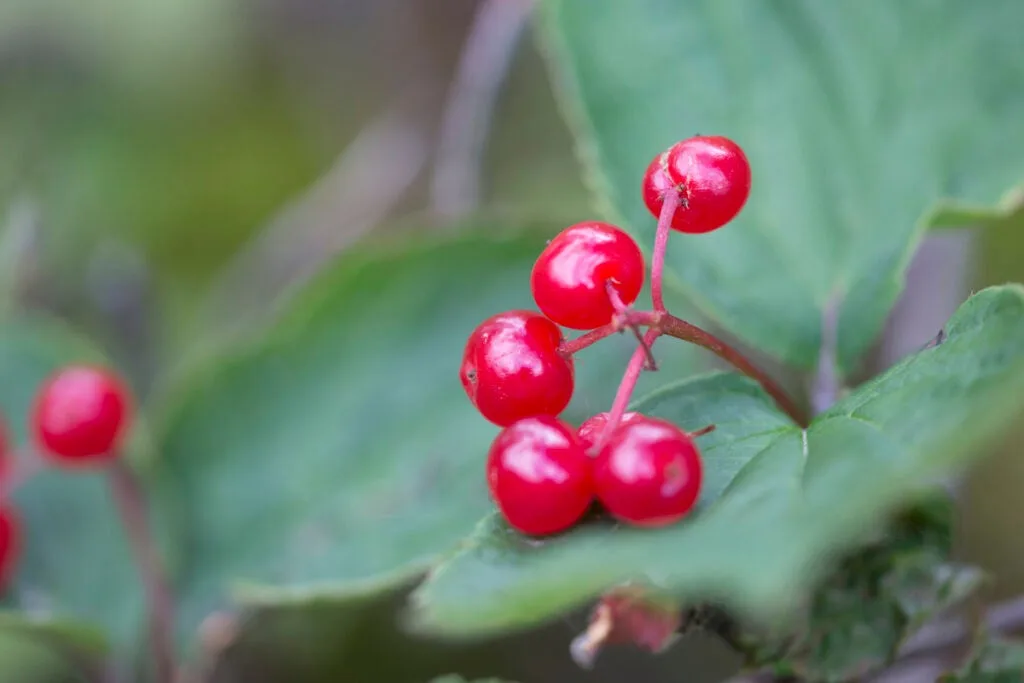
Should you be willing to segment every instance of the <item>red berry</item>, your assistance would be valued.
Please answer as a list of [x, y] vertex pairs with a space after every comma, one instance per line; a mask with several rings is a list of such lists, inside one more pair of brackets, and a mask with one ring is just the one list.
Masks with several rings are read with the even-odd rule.
[[119, 442], [129, 422], [131, 409], [128, 391], [118, 377], [103, 368], [87, 366], [69, 366], [58, 371], [45, 381], [36, 398], [32, 420], [35, 437], [42, 451], [60, 464], [95, 464], [109, 461], [117, 456]]
[[748, 198], [751, 184], [751, 170], [745, 153], [735, 142], [721, 136], [697, 136], [678, 142], [653, 160], [645, 173], [642, 187], [644, 202], [654, 216], [659, 217], [666, 192], [675, 190], [680, 196], [680, 204], [673, 217], [672, 228], [687, 233], [703, 233], [712, 231], [728, 223], [740, 212]]
[[551, 241], [538, 258], [532, 270], [531, 283], [534, 298], [541, 311], [553, 321], [568, 328], [584, 330], [593, 329], [611, 322], [614, 310], [605, 285], [610, 282], [622, 302], [628, 305], [635, 301], [642, 287], [644, 278], [644, 261], [642, 253], [634, 240], [627, 233], [612, 225], [600, 222], [587, 222], [574, 225], [564, 230]]
[[698, 449], [689, 436], [673, 424], [660, 419], [641, 417], [619, 427], [594, 461], [594, 478], [596, 494], [609, 513], [623, 521], [642, 526], [662, 526], [676, 522], [688, 513], [698, 498], [702, 481], [702, 465]]
[[571, 357], [562, 355], [558, 349], [564, 339], [557, 325], [542, 315], [530, 311], [514, 310], [491, 317], [477, 327], [467, 341], [460, 370], [460, 379], [469, 398], [484, 417], [499, 426], [507, 426], [519, 419], [539, 415], [557, 415], [568, 405], [574, 389], [574, 365]]
[[510, 526], [525, 534], [534, 535], [552, 534], [567, 529], [580, 519], [593, 500], [592, 463], [569, 426], [550, 416], [539, 416], [519, 420], [501, 432], [490, 447], [487, 463], [487, 477], [491, 495]]
[[16, 563], [20, 554], [20, 531], [17, 518], [11, 509], [7, 507], [0, 507], [0, 592], [1, 594], [13, 574]]
[[[578, 437], [584, 447], [588, 451], [596, 445], [607, 425], [610, 414], [609, 412], [603, 412], [593, 416], [582, 423], [577, 432]], [[640, 413], [630, 412], [625, 412], [620, 421], [619, 426], [623, 425], [643, 417]]]

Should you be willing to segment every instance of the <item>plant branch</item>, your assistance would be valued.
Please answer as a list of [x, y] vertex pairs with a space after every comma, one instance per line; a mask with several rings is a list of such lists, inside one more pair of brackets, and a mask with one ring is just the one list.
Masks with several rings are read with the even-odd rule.
[[681, 319], [666, 313], [658, 314], [656, 326], [662, 333], [697, 345], [709, 350], [744, 374], [758, 382], [780, 407], [800, 427], [805, 428], [810, 422], [783, 388], [775, 382], [769, 375], [757, 367], [736, 349], [720, 339], [698, 327]]
[[673, 219], [680, 202], [678, 192], [670, 191], [665, 193], [662, 207], [658, 218], [651, 270], [652, 305], [655, 311], [662, 312], [666, 311], [663, 295], [663, 280], [665, 256]]
[[174, 616], [174, 600], [151, 533], [146, 505], [138, 479], [127, 464], [118, 458], [111, 465], [108, 476], [112, 495], [126, 530], [130, 547], [143, 582], [149, 611], [151, 644], [156, 668], [156, 679], [158, 683], [172, 683], [175, 679]]
[[431, 186], [431, 203], [435, 212], [446, 217], [456, 217], [474, 209], [479, 201], [482, 159], [496, 101], [519, 40], [532, 9], [532, 0], [482, 0], [468, 33], [442, 117], [439, 146]]

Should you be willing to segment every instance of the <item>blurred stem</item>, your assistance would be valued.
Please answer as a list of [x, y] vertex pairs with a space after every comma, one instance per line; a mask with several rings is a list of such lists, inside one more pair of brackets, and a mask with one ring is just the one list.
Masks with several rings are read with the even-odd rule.
[[109, 471], [109, 479], [112, 495], [127, 533], [129, 544], [144, 585], [149, 614], [151, 647], [154, 660], [157, 683], [175, 683], [174, 600], [151, 531], [148, 512], [140, 484], [135, 474], [119, 456], [112, 464]]
[[459, 217], [474, 209], [479, 202], [482, 161], [496, 101], [522, 33], [532, 10], [533, 0], [482, 0], [468, 32], [442, 116], [439, 146], [430, 190], [432, 207], [437, 214], [449, 218]]

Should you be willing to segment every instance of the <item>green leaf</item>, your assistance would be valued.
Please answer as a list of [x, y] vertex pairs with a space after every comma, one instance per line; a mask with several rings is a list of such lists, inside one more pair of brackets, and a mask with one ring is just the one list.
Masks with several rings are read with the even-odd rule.
[[[340, 604], [393, 590], [453, 549], [490, 505], [484, 478], [485, 453], [498, 430], [481, 418], [468, 401], [456, 376], [466, 337], [481, 320], [502, 310], [531, 306], [528, 274], [548, 232], [508, 233], [492, 230], [419, 237], [389, 246], [361, 247], [349, 252], [293, 300], [267, 339], [196, 374], [196, 381], [179, 389], [176, 407], [172, 407], [162, 439], [166, 484], [185, 502], [190, 537], [183, 586], [183, 630], [191, 629], [206, 613], [224, 604], [232, 590], [243, 603], [261, 606], [333, 599]], [[565, 416], [576, 422], [608, 406], [634, 341], [624, 335], [601, 349], [589, 349], [577, 360], [577, 400]], [[688, 353], [664, 359], [676, 369], [690, 364]]]
[[542, 5], [541, 25], [557, 91], [576, 134], [588, 177], [610, 213], [650, 244], [656, 223], [642, 204], [639, 187], [646, 164], [671, 143], [698, 133], [729, 135], [746, 149], [754, 172], [750, 201], [735, 223], [709, 236], [676, 236], [670, 243], [666, 262], [672, 276], [702, 310], [751, 344], [805, 369], [813, 367], [819, 351], [822, 314], [834, 295], [843, 299], [839, 322], [839, 364], [848, 370], [875, 338], [902, 287], [905, 268], [932, 209], [943, 199], [988, 207], [1024, 179], [1023, 91], [1011, 85], [1023, 77], [1024, 45], [1016, 29], [1024, 19], [1024, 5], [1014, 0], [999, 0], [981, 5], [953, 1], [888, 3], [792, 1], [697, 0], [669, 3], [658, 0], [550, 0]]
[[949, 521], [935, 523], [913, 515], [896, 523], [888, 537], [846, 558], [824, 584], [817, 589], [794, 627], [782, 638], [765, 639], [762, 633], [745, 633], [734, 639], [747, 656], [749, 666], [808, 680], [839, 683], [860, 679], [893, 663], [902, 644], [922, 626], [973, 594], [980, 587], [982, 575], [975, 567], [961, 566], [949, 562], [951, 529]]
[[1000, 636], [992, 635], [987, 637], [983, 637], [975, 644], [969, 660], [957, 671], [946, 674], [939, 678], [940, 683], [1012, 683], [1019, 680], [1024, 669], [1024, 643]]
[[[27, 625], [32, 623], [90, 651], [98, 640], [106, 639], [119, 650], [136, 646], [142, 615], [142, 588], [124, 538], [124, 533], [102, 472], [69, 472], [44, 469], [13, 494], [17, 512], [22, 521], [23, 551], [12, 585], [0, 604], [0, 608], [25, 612]], [[103, 359], [95, 349], [60, 325], [40, 319], [17, 319], [0, 324], [0, 410], [20, 447], [26, 443], [25, 428], [32, 399], [42, 380], [61, 365], [72, 362], [99, 362]], [[0, 623], [12, 624], [14, 617], [7, 615]]]
[[701, 440], [708, 483], [695, 519], [665, 529], [643, 530], [598, 524], [585, 525], [561, 537], [542, 541], [528, 540], [508, 529], [495, 515], [488, 517], [451, 560], [435, 569], [413, 596], [412, 625], [422, 630], [463, 637], [524, 628], [552, 618], [625, 581], [640, 580], [692, 603], [720, 601], [739, 614], [776, 620], [788, 614], [841, 555], [874, 538], [887, 516], [924, 495], [945, 477], [966, 467], [985, 451], [980, 445], [998, 433], [1018, 414], [1024, 394], [1024, 290], [1016, 285], [986, 289], [963, 304], [948, 324], [946, 341], [912, 356], [854, 392], [804, 431], [790, 424], [749, 381], [725, 374], [682, 382], [638, 403], [636, 409], [672, 420], [689, 430], [713, 422], [719, 429]]

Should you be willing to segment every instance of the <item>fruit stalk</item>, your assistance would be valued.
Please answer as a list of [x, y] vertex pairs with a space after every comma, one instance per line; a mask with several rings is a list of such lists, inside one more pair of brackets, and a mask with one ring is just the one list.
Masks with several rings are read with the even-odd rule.
[[119, 456], [111, 463], [108, 476], [112, 495], [127, 533], [130, 548], [143, 581], [150, 619], [150, 636], [155, 665], [155, 680], [159, 683], [173, 683], [175, 679], [174, 616], [174, 600], [155, 545], [151, 535], [146, 506], [138, 480], [128, 465]]
[[608, 420], [600, 438], [596, 442], [592, 452], [596, 454], [604, 447], [622, 420], [631, 398], [640, 374], [643, 370], [654, 343], [661, 334], [660, 329], [650, 327], [644, 336], [642, 341], [634, 352], [628, 364], [610, 410]]
[[651, 269], [652, 304], [655, 311], [660, 312], [666, 311], [663, 295], [663, 279], [665, 256], [673, 218], [680, 203], [678, 192], [667, 192], [658, 218]]

